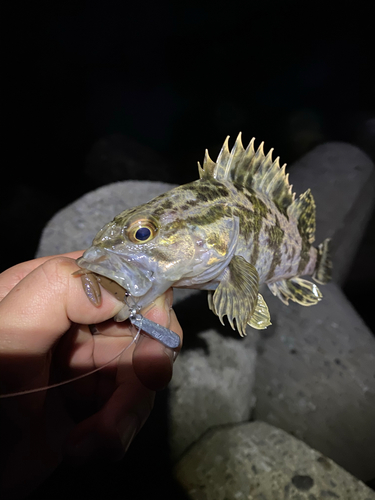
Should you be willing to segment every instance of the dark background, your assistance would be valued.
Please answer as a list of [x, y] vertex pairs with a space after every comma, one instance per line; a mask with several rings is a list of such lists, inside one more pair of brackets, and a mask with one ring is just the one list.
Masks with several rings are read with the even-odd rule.
[[[0, 210], [1, 243], [0, 248], [0, 271], [18, 262], [33, 258], [43, 226], [55, 212], [88, 191], [114, 180], [145, 179], [182, 183], [197, 179], [196, 161], [202, 159], [206, 147], [215, 159], [226, 134], [234, 138], [241, 129], [246, 143], [253, 136], [275, 150], [289, 164], [319, 144], [328, 141], [346, 141], [359, 146], [375, 160], [374, 63], [374, 31], [371, 1], [316, 2], [263, 0], [259, 1], [157, 1], [153, 2], [49, 0], [15, 3], [3, 16], [7, 29], [3, 44], [6, 54], [2, 66], [4, 100]], [[345, 292], [368, 324], [373, 328], [374, 242], [375, 221], [373, 217], [345, 287]], [[148, 477], [151, 491], [166, 491], [162, 465], [148, 463], [145, 457], [134, 457], [130, 448], [128, 463], [145, 463], [145, 489]], [[95, 481], [90, 495], [110, 498], [111, 476], [120, 466], [105, 468], [102, 483]], [[85, 498], [90, 477], [101, 476], [100, 468], [89, 468], [85, 481], [81, 478], [74, 498]], [[60, 468], [49, 483], [52, 490], [55, 479], [62, 487], [66, 475], [77, 474]], [[154, 428], [163, 447], [166, 429]], [[44, 497], [40, 490], [35, 497], [48, 499], [48, 486]], [[61, 490], [61, 499], [71, 490]], [[93, 490], [101, 483], [104, 490]], [[128, 482], [124, 476], [124, 492]]]
[[[4, 97], [5, 103], [0, 208], [0, 220], [2, 237], [0, 271], [16, 263], [33, 258], [43, 226], [56, 211], [91, 189], [115, 180], [144, 179], [182, 183], [196, 179], [196, 160], [202, 160], [205, 147], [215, 157], [226, 134], [235, 137], [241, 129], [246, 142], [253, 136], [270, 146], [289, 164], [319, 143], [335, 140], [347, 141], [358, 145], [375, 159], [374, 64], [374, 40], [371, 2], [357, 1], [330, 2], [262, 1], [237, 2], [180, 1], [132, 2], [116, 0], [82, 2], [56, 0], [15, 3], [4, 19], [8, 27], [3, 65]], [[373, 218], [364, 246], [345, 287], [346, 292], [368, 323], [374, 326], [372, 315], [371, 283], [375, 282], [373, 260], [375, 223]]]

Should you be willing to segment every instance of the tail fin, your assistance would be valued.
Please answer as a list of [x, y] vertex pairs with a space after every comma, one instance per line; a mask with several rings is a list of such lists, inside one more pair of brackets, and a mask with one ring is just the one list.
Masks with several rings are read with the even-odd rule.
[[330, 252], [331, 240], [330, 238], [326, 238], [318, 247], [318, 255], [316, 267], [313, 275], [313, 279], [317, 282], [321, 284], [326, 284], [331, 280], [332, 270], [332, 264]]

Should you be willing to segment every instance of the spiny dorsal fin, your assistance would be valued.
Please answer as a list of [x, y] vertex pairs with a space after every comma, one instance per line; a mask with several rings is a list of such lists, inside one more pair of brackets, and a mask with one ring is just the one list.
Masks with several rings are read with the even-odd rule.
[[205, 151], [205, 156], [203, 166], [204, 171], [208, 173], [209, 175], [213, 176], [214, 171], [216, 164], [210, 157], [207, 148]]
[[315, 229], [316, 225], [315, 216], [316, 208], [314, 199], [310, 189], [309, 189], [297, 198], [288, 208], [287, 212], [289, 217], [298, 220], [298, 228], [301, 235], [306, 237], [309, 243], [312, 244], [315, 239]]
[[199, 161], [198, 164], [198, 170], [200, 179], [206, 179], [214, 176], [214, 171], [216, 164], [210, 157], [207, 148], [205, 151], [205, 155], [203, 165], [203, 169], [201, 166]]
[[199, 178], [202, 179], [206, 176], [206, 174], [204, 170], [201, 166], [199, 160], [198, 163], [198, 168]]
[[281, 212], [287, 215], [287, 209], [294, 201], [295, 196], [292, 192], [292, 187], [288, 181], [288, 176], [285, 172], [285, 164], [280, 169], [279, 158], [272, 162], [272, 149], [265, 156], [263, 148], [263, 142], [255, 152], [254, 145], [254, 137], [250, 142], [246, 150], [243, 147], [240, 133], [237, 138], [231, 152], [228, 145], [229, 135], [226, 139], [215, 163], [210, 158], [206, 149], [206, 152], [203, 167], [203, 172], [200, 171], [200, 178], [207, 178], [212, 177], [218, 180], [228, 180], [238, 185], [255, 190], [264, 194], [274, 202]]

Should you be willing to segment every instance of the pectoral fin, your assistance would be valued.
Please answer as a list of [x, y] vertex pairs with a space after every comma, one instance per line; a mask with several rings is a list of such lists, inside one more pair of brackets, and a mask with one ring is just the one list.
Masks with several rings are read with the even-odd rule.
[[261, 294], [258, 293], [258, 299], [253, 315], [252, 315], [248, 324], [252, 327], [256, 329], [264, 329], [271, 325], [269, 310], [267, 305]]
[[246, 332], [246, 326], [254, 312], [258, 301], [258, 295], [259, 277], [255, 267], [240, 256], [234, 256], [225, 272], [221, 281], [214, 294], [209, 296], [209, 306], [219, 318], [223, 325], [223, 316], [227, 316], [231, 327], [235, 330], [234, 321], [235, 320], [237, 329], [242, 337]]
[[274, 283], [268, 285], [272, 293], [280, 299], [284, 303], [288, 306], [288, 301], [291, 300], [305, 306], [310, 306], [315, 304], [322, 299], [322, 295], [319, 289], [315, 284], [301, 278], [293, 278], [289, 280], [280, 280]]
[[208, 299], [208, 306], [210, 310], [216, 314], [215, 311], [213, 303], [213, 297], [214, 291], [210, 290], [209, 289], [207, 297]]

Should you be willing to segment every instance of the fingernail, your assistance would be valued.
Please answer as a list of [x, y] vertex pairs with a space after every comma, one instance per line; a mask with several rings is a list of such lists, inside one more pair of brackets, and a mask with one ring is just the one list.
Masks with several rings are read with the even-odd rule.
[[175, 351], [167, 347], [164, 347], [164, 352], [167, 356], [170, 361], [171, 366], [173, 366], [174, 361], [176, 357], [175, 354], [176, 354]]
[[121, 441], [124, 452], [126, 452], [128, 449], [138, 430], [140, 423], [139, 419], [135, 413], [128, 415], [122, 420], [118, 423], [116, 427]]
[[170, 313], [171, 309], [171, 308], [168, 303], [167, 300], [165, 300], [164, 307], [167, 314], [167, 322], [166, 327], [169, 328], [171, 321]]
[[172, 308], [173, 300], [173, 289], [171, 288], [166, 292], [165, 297], [165, 299], [166, 303], [170, 310]]

